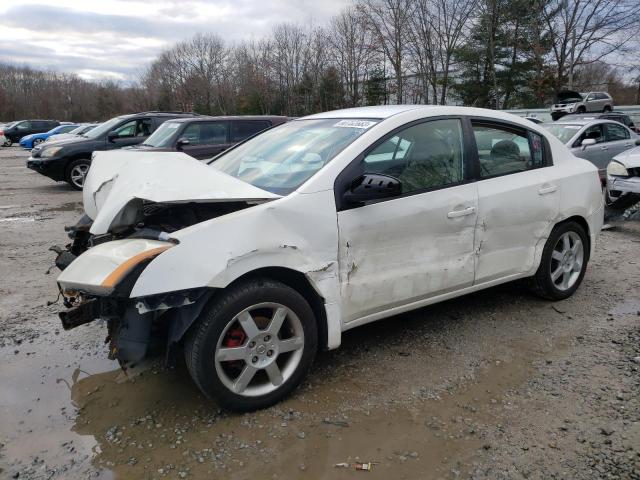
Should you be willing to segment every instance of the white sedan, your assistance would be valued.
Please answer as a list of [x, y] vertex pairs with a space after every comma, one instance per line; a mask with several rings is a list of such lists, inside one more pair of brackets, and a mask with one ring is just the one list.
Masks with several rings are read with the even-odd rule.
[[307, 373], [319, 348], [338, 348], [344, 330], [516, 279], [529, 278], [535, 293], [554, 301], [571, 296], [581, 283], [603, 221], [602, 193], [596, 166], [573, 156], [561, 142], [539, 125], [506, 113], [461, 107], [385, 106], [342, 110], [308, 116], [271, 129], [217, 156], [209, 165], [177, 152], [152, 154], [118, 151], [96, 153], [84, 187], [85, 217], [70, 231], [74, 240], [70, 251], [60, 251], [58, 284], [69, 310], [60, 313], [66, 330], [102, 317], [108, 321], [112, 356], [126, 365], [140, 361], [156, 338], [163, 338], [171, 355], [183, 346], [188, 368], [199, 389], [228, 409], [248, 410], [270, 406], [291, 392]]

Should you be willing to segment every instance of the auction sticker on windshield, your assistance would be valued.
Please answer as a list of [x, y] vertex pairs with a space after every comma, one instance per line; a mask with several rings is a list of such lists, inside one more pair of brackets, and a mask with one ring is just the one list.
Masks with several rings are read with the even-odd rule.
[[376, 124], [377, 122], [365, 120], [341, 120], [334, 125], [335, 127], [358, 128], [362, 129], [366, 129]]

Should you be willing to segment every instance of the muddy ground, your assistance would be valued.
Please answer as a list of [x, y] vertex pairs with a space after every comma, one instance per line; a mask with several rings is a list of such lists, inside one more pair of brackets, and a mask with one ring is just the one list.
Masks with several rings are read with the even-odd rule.
[[[168, 370], [159, 362], [133, 379], [124, 379], [116, 364], [106, 359], [105, 326], [95, 323], [65, 333], [56, 315], [61, 305], [46, 306], [57, 294], [50, 245], [66, 243], [63, 227], [81, 215], [81, 194], [25, 169], [26, 153], [15, 146], [0, 151], [0, 478], [52, 479], [271, 478], [347, 479], [357, 477], [376, 479], [595, 479], [640, 479], [640, 222], [628, 220], [603, 233], [584, 282], [574, 297], [555, 304], [532, 297], [521, 283], [506, 285], [349, 331], [340, 350], [321, 353], [307, 381], [290, 399], [268, 410], [246, 415], [226, 414], [204, 398], [191, 382], [183, 364]], [[371, 472], [334, 468], [334, 464], [359, 461], [376, 462]]]

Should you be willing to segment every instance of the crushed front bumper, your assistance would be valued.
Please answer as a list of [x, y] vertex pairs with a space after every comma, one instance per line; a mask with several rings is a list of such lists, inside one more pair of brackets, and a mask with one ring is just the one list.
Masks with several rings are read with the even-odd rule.
[[631, 193], [640, 194], [640, 176], [623, 177], [608, 175], [607, 178], [607, 187], [610, 192]]

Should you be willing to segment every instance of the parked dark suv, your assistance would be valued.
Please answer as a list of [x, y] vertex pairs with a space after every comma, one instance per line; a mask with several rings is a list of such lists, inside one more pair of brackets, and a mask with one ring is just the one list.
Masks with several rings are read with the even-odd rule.
[[126, 148], [138, 151], [181, 151], [197, 159], [204, 159], [211, 158], [237, 143], [242, 141], [266, 129], [286, 122], [289, 118], [282, 116], [222, 116], [214, 117], [204, 117], [175, 119], [166, 122], [141, 144]]
[[22, 137], [27, 135], [46, 132], [60, 125], [60, 121], [50, 120], [21, 120], [6, 125], [1, 129], [6, 139], [4, 146], [10, 146], [14, 143], [18, 143]]
[[32, 156], [27, 160], [27, 167], [56, 181], [66, 181], [77, 190], [81, 190], [84, 183], [84, 179], [91, 162], [92, 153], [96, 151], [117, 149], [142, 143], [165, 121], [177, 118], [196, 118], [199, 114], [176, 112], [159, 112], [155, 111], [124, 115], [110, 119], [76, 139], [48, 142], [42, 149], [32, 152]]

